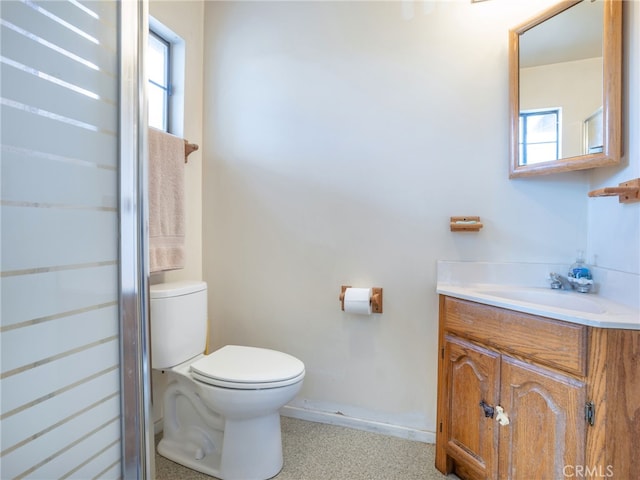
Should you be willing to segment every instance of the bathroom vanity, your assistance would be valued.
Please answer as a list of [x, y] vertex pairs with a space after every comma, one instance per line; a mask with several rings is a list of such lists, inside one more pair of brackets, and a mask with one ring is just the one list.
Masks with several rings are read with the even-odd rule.
[[[634, 478], [640, 470], [640, 457], [634, 444], [640, 436], [640, 319], [638, 310], [590, 295], [545, 290], [535, 287], [517, 288], [483, 284], [481, 288], [441, 283], [439, 273], [439, 350], [438, 405], [436, 443], [436, 467], [443, 473], [455, 472], [462, 479]], [[547, 306], [539, 304], [548, 297], [559, 298], [568, 306]]]

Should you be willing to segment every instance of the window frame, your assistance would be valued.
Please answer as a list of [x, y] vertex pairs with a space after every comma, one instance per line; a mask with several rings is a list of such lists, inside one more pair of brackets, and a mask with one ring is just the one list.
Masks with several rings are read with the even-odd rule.
[[[528, 149], [526, 148], [528, 145], [541, 144], [555, 144], [555, 158], [547, 161], [555, 161], [560, 158], [561, 146], [561, 125], [562, 111], [561, 107], [552, 107], [554, 108], [549, 108], [530, 110], [522, 110], [519, 114], [520, 130], [522, 137], [519, 141], [519, 152], [521, 165], [529, 165], [527, 154]], [[527, 142], [527, 119], [534, 117], [538, 117], [551, 114], [556, 116], [555, 129], [555, 142]], [[533, 162], [536, 163], [544, 163], [542, 162]]]
[[149, 84], [159, 88], [164, 92], [163, 99], [163, 113], [164, 111], [162, 129], [167, 132], [171, 132], [171, 125], [172, 105], [171, 97], [173, 93], [172, 82], [172, 70], [173, 66], [172, 51], [172, 42], [159, 33], [157, 30], [150, 26], [149, 29], [149, 38], [152, 37], [161, 43], [166, 47], [166, 51], [164, 67], [164, 79], [165, 85], [162, 85], [148, 78]]

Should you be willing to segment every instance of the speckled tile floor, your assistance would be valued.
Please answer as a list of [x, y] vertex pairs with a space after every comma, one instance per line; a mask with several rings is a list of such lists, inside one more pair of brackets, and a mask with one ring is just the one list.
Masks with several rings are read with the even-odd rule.
[[[310, 422], [286, 417], [282, 417], [284, 468], [274, 479], [280, 480], [437, 480], [458, 478], [452, 475], [447, 478], [434, 468], [434, 446], [422, 443], [343, 427]], [[204, 474], [190, 470], [156, 454], [156, 480], [205, 480], [213, 478]]]

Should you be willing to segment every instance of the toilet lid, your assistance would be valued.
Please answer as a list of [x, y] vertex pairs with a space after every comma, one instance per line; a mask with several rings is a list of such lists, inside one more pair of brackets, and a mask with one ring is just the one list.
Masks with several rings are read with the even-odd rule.
[[192, 363], [191, 370], [195, 378], [206, 383], [231, 388], [245, 389], [274, 388], [295, 383], [304, 377], [304, 364], [298, 359], [290, 355], [275, 350], [253, 347], [228, 345]]

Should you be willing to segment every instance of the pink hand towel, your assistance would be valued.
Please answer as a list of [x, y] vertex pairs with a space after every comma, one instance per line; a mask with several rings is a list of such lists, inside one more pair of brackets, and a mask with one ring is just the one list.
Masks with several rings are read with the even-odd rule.
[[149, 166], [148, 170], [149, 218], [149, 248], [150, 272], [156, 272], [184, 268], [185, 246], [184, 170], [185, 158], [185, 143], [183, 139], [154, 128], [149, 128], [148, 141]]

